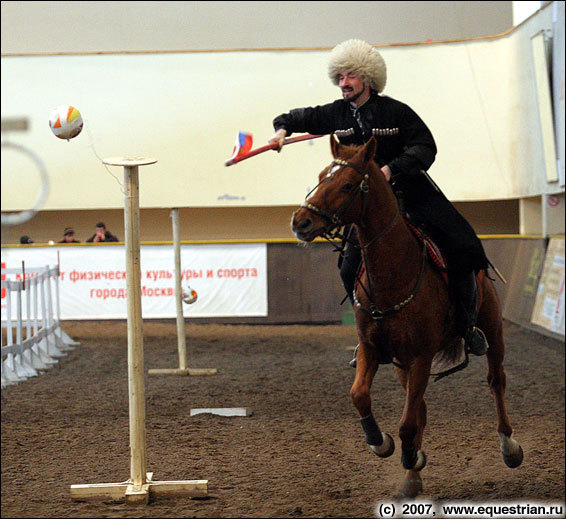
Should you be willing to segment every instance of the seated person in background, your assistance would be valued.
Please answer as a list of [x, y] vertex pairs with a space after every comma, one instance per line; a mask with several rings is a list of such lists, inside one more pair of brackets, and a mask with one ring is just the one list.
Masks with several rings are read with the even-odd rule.
[[66, 227], [64, 230], [64, 235], [63, 240], [62, 240], [57, 243], [80, 243], [80, 241], [75, 239], [75, 234], [74, 230], [70, 227]]
[[105, 224], [101, 222], [96, 224], [96, 230], [95, 234], [85, 241], [90, 242], [119, 242], [118, 238], [111, 233], [106, 228]]
[[25, 235], [22, 235], [20, 239], [20, 244], [33, 244], [34, 242], [29, 236]]

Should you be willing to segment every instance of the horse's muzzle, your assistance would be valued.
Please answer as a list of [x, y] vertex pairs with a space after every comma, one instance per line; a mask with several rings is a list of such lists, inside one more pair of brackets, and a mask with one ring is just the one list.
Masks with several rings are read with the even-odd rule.
[[291, 227], [292, 231], [297, 238], [302, 241], [309, 242], [313, 240], [316, 236], [316, 233], [313, 233], [313, 228], [314, 224], [312, 219], [307, 215], [305, 209], [299, 209], [293, 213], [291, 223]]

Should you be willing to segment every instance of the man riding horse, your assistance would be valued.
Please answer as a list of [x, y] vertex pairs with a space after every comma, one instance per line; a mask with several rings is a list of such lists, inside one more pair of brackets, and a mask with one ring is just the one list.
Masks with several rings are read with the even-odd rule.
[[[489, 348], [484, 333], [475, 326], [478, 313], [476, 274], [490, 266], [481, 242], [471, 226], [434, 183], [426, 172], [434, 161], [437, 149], [431, 132], [419, 116], [407, 105], [387, 96], [380, 95], [386, 85], [386, 65], [379, 52], [364, 41], [353, 39], [342, 42], [331, 51], [328, 72], [331, 81], [341, 89], [343, 98], [321, 106], [294, 109], [275, 118], [273, 124], [275, 131], [268, 143], [278, 143], [280, 152], [284, 139], [294, 132], [307, 132], [313, 134], [335, 134], [343, 145], [363, 145], [374, 135], [378, 144], [374, 159], [396, 194], [400, 206], [412, 223], [423, 229], [439, 246], [447, 262], [449, 283], [458, 333], [464, 339], [467, 350], [476, 355], [484, 355]], [[348, 296], [352, 304], [357, 274], [361, 263], [361, 254], [354, 228], [345, 230], [348, 242], [339, 259], [340, 274]], [[356, 354], [350, 364], [355, 368]]]

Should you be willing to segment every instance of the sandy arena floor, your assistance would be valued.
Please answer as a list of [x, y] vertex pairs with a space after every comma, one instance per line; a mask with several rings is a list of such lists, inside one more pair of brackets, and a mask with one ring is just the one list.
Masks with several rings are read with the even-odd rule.
[[[70, 484], [119, 483], [130, 477], [126, 323], [122, 322], [65, 322], [63, 329], [80, 344], [47, 373], [2, 390], [1, 438], [2, 486], [1, 517], [149, 517], [373, 517], [377, 502], [391, 502], [397, 494], [403, 476], [397, 427], [405, 397], [391, 365], [380, 368], [372, 389], [374, 412], [383, 430], [395, 437], [397, 448], [391, 459], [378, 459], [368, 448], [348, 393], [355, 371], [347, 366], [356, 337], [354, 326], [310, 326], [186, 325], [190, 367], [218, 368], [218, 375], [203, 377], [146, 377], [146, 413], [147, 465], [157, 481], [208, 479], [209, 498], [197, 500], [185, 498], [153, 500], [148, 506], [132, 507], [120, 502], [75, 502], [70, 499]], [[515, 437], [524, 448], [525, 458], [521, 467], [509, 470], [502, 461], [496, 429], [495, 410], [486, 380], [486, 359], [474, 357], [466, 370], [435, 383], [431, 380], [427, 391], [428, 423], [424, 439], [429, 463], [423, 471], [424, 492], [419, 500], [437, 503], [444, 501], [564, 503], [565, 441], [564, 345], [506, 322], [507, 405]], [[176, 329], [174, 322], [144, 322], [145, 369], [178, 367]], [[251, 407], [251, 417], [190, 416], [191, 407]]]

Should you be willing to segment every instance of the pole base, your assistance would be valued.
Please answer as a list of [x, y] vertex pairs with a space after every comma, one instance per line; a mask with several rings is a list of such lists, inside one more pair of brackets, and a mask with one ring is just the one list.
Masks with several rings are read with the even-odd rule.
[[194, 416], [200, 414], [212, 414], [222, 416], [243, 416], [247, 417], [252, 415], [253, 413], [252, 409], [246, 407], [244, 408], [195, 408], [190, 410], [190, 416]]
[[178, 368], [176, 369], [148, 369], [148, 375], [157, 375], [155, 376], [164, 375], [189, 376], [196, 376], [213, 375], [217, 374], [217, 368]]
[[124, 500], [129, 505], [149, 504], [150, 498], [167, 497], [178, 497], [201, 498], [208, 496], [208, 480], [161, 481], [151, 481], [152, 473], [147, 473], [147, 481], [141, 485], [134, 485], [129, 481], [121, 483], [111, 483], [76, 485], [70, 487], [71, 498], [76, 501], [105, 500]]

